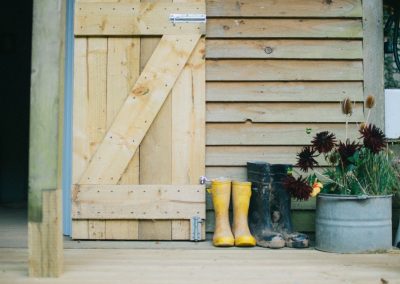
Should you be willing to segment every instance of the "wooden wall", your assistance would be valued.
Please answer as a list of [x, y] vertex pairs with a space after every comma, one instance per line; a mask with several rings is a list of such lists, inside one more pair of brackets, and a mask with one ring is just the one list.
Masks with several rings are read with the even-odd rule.
[[[363, 55], [362, 42], [363, 38], [362, 7], [362, 0], [243, 0], [239, 1], [227, 0], [207, 0], [206, 78], [207, 82], [206, 129], [206, 173], [209, 178], [224, 176], [234, 179], [246, 179], [246, 161], [261, 160], [273, 163], [296, 163], [296, 153], [303, 145], [308, 144], [314, 134], [322, 130], [331, 130], [341, 139], [345, 138], [344, 117], [341, 113], [340, 102], [343, 98], [348, 97], [355, 101], [355, 111], [350, 120], [353, 124], [349, 135], [353, 137], [357, 136], [355, 122], [363, 121]], [[293, 220], [297, 230], [312, 232], [314, 228], [314, 218], [315, 200], [301, 203], [293, 202]], [[211, 202], [209, 197], [207, 217], [207, 232], [212, 232], [214, 219]], [[306, 130], [311, 128], [311, 133], [307, 135]]]

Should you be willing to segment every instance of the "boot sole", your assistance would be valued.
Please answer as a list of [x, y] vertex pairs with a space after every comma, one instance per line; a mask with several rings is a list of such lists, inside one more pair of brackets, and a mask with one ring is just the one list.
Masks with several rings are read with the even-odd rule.
[[257, 246], [273, 249], [279, 249], [285, 247], [285, 241], [275, 241], [271, 242], [263, 241], [257, 241]]

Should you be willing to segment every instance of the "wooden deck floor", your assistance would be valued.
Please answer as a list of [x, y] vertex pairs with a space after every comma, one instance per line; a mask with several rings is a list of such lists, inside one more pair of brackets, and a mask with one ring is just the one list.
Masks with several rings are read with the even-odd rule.
[[33, 279], [27, 277], [27, 250], [22, 248], [18, 249], [1, 248], [0, 253], [0, 283], [4, 284], [19, 283], [63, 283], [67, 284], [92, 283], [138, 283], [142, 284], [149, 283], [186, 283], [316, 283], [400, 283], [400, 254], [397, 250], [390, 253], [376, 254], [341, 255], [325, 253], [313, 250], [299, 250], [239, 249], [235, 248], [231, 249], [65, 249], [65, 271], [62, 277], [57, 279]]
[[86, 283], [112, 284], [127, 283], [143, 284], [150, 283], [186, 283], [244, 283], [249, 284], [264, 283], [377, 283], [400, 283], [400, 250], [396, 249], [389, 253], [379, 254], [340, 255], [320, 252], [313, 249], [299, 250], [289, 249], [273, 250], [260, 248], [242, 249], [237, 248], [221, 249], [213, 248], [210, 242], [193, 243], [189, 242], [136, 242], [116, 241], [112, 242], [96, 241], [73, 241], [68, 238], [64, 241], [65, 272], [60, 279], [32, 279], [27, 277], [27, 249], [26, 210], [5, 210], [0, 208], [0, 284], [25, 283], [73, 284]]

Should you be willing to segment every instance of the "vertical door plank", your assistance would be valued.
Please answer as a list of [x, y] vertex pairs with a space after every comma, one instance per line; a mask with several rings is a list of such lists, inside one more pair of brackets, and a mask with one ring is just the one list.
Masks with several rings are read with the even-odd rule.
[[[143, 140], [140, 146], [140, 184], [171, 184], [171, 98], [169, 94], [161, 109], [149, 130]], [[141, 220], [139, 223], [139, 239], [143, 240], [148, 239], [163, 239], [165, 236], [167, 240], [171, 238], [171, 221], [151, 221]], [[157, 37], [141, 38], [141, 71], [143, 69], [161, 39]], [[155, 236], [155, 232], [161, 232], [159, 236]]]
[[88, 220], [73, 220], [72, 233], [72, 238], [75, 239], [90, 239], [89, 236], [89, 231]]
[[106, 220], [105, 227], [105, 239], [110, 240], [137, 240], [138, 238], [138, 221], [136, 220]]
[[188, 220], [173, 220], [172, 223], [172, 240], [189, 240], [190, 238], [190, 221]]
[[204, 39], [201, 39], [193, 52], [191, 57], [186, 65], [174, 87], [172, 93], [172, 184], [198, 184], [200, 176], [204, 175], [205, 163], [205, 68], [204, 51], [205, 53]]
[[106, 232], [105, 228], [106, 222], [105, 220], [89, 220], [88, 222], [89, 224], [88, 229], [89, 227], [88, 233], [89, 231], [89, 239], [105, 240], [105, 236], [106, 236], [105, 232]]
[[139, 225], [139, 240], [171, 240], [171, 221], [169, 220], [140, 220]]
[[[88, 39], [76, 39], [76, 61], [74, 114], [74, 184], [78, 183], [80, 176], [87, 166], [90, 158], [94, 153], [102, 140], [106, 131], [106, 114], [107, 92], [106, 88], [107, 84], [106, 72], [107, 68], [107, 38], [90, 38]], [[85, 234], [86, 230], [84, 220], [73, 230], [73, 238], [77, 234], [81, 236]]]
[[[108, 38], [108, 55], [107, 78], [107, 129], [110, 127], [120, 109], [139, 76], [140, 48], [140, 39], [136, 38]], [[139, 153], [137, 151], [131, 160], [125, 172], [122, 176], [119, 182], [121, 184], [139, 184], [139, 170], [138, 166], [139, 162]]]
[[[115, 117], [136, 81], [139, 76], [140, 68], [140, 38], [108, 38], [108, 55], [107, 78], [107, 129], [110, 127]], [[106, 239], [138, 239], [138, 221], [134, 220], [106, 220]], [[139, 148], [128, 165], [124, 173], [119, 181], [113, 181], [121, 184], [139, 184]]]
[[[87, 62], [87, 38], [75, 38], [74, 55], [74, 89], [73, 112], [73, 157], [72, 176], [73, 184], [77, 184], [87, 165], [91, 155], [88, 132], [88, 116], [89, 110], [87, 81], [88, 77]], [[73, 220], [72, 225], [72, 237], [79, 239], [88, 239], [88, 220]]]
[[[169, 94], [165, 101], [152, 125], [143, 140], [140, 147], [140, 184], [171, 184], [171, 94]], [[139, 239], [171, 239], [171, 221], [166, 220], [162, 221], [158, 220], [154, 221], [141, 220], [139, 223]], [[149, 59], [160, 41], [159, 37], [141, 38], [141, 70], [143, 70]], [[143, 0], [140, 2], [154, 2], [154, 0]], [[163, 0], [163, 2], [171, 2], [171, 0]]]
[[[88, 116], [90, 156], [93, 156], [104, 136], [107, 130], [107, 113], [106, 115], [107, 107], [107, 52], [108, 48], [107, 43], [107, 38], [88, 38], [88, 79], [88, 102], [89, 114]], [[105, 221], [90, 220], [88, 225], [89, 237], [91, 239], [105, 239]]]
[[[173, 140], [171, 154], [171, 172], [173, 184], [197, 184], [199, 181], [199, 177], [205, 175], [205, 39], [201, 38], [198, 43], [176, 83], [172, 91], [172, 127], [171, 142]], [[172, 240], [190, 239], [190, 220], [172, 220]], [[174, 0], [174, 2], [195, 2], [195, 0]]]
[[89, 76], [88, 87], [88, 97], [89, 117], [88, 115], [90, 153], [93, 155], [102, 139], [103, 139], [106, 131], [107, 87], [107, 76], [106, 72], [107, 68], [107, 38], [88, 38], [88, 72]]
[[88, 76], [87, 63], [87, 38], [75, 38], [74, 63], [74, 93], [73, 116], [73, 183], [77, 184], [88, 163], [90, 156], [90, 149], [88, 133], [88, 114], [89, 110], [87, 80]]

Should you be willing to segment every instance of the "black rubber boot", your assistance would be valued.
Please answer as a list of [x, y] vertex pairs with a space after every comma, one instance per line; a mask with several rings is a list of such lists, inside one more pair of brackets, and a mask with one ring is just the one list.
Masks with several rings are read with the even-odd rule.
[[252, 182], [252, 192], [249, 209], [249, 227], [252, 234], [255, 238], [258, 246], [270, 248], [281, 248], [285, 246], [285, 241], [282, 235], [273, 231], [272, 224], [270, 206], [270, 171], [269, 164], [264, 162], [248, 162], [247, 167], [248, 181]]
[[271, 174], [271, 184], [270, 203], [272, 216], [273, 230], [282, 234], [284, 238], [287, 247], [296, 248], [307, 248], [309, 245], [309, 239], [307, 235], [293, 231], [293, 227], [291, 217], [291, 199], [290, 194], [283, 185], [283, 181], [292, 167], [291, 165], [283, 164], [273, 164], [270, 166]]

